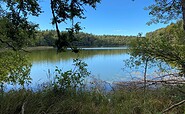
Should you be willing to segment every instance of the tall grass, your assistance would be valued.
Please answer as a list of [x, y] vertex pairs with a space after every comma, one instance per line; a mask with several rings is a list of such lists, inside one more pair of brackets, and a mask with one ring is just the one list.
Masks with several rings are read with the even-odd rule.
[[[131, 90], [127, 89], [117, 89], [114, 91], [105, 92], [100, 88], [101, 91], [97, 91], [92, 89], [91, 90], [87, 89], [76, 90], [72, 90], [65, 92], [65, 93], [59, 90], [57, 91], [52, 88], [43, 88], [39, 91], [27, 90], [23, 89], [19, 90], [12, 90], [8, 92], [4, 93], [4, 95], [0, 97], [0, 114], [19, 114], [24, 112], [24, 114], [161, 114], [162, 111], [170, 106], [175, 103], [176, 103], [185, 98], [183, 93], [174, 88], [163, 87], [159, 89], [147, 90], [144, 95], [142, 89], [135, 89]], [[185, 114], [185, 105], [182, 105], [170, 110], [169, 114]]]

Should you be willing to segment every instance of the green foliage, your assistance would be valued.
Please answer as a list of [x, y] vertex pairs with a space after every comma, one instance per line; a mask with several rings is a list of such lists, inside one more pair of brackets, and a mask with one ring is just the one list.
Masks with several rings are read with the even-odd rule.
[[21, 0], [2, 0], [0, 6], [0, 48], [7, 48], [12, 49], [15, 51], [6, 50], [2, 52], [0, 52], [0, 77], [1, 89], [3, 89], [4, 84], [11, 84], [16, 85], [16, 84], [20, 85], [24, 88], [24, 84], [29, 84], [31, 79], [29, 76], [31, 66], [27, 59], [27, 57], [20, 53], [24, 53], [18, 51], [22, 49], [22, 48], [28, 46], [35, 36], [35, 32], [38, 25], [34, 24], [33, 23], [28, 21], [28, 16], [38, 16], [41, 12], [41, 10], [38, 3], [38, 0], [29, 0], [25, 1]]
[[28, 15], [37, 16], [41, 13], [41, 10], [38, 5], [37, 0], [22, 1], [8, 0], [4, 0], [2, 4], [5, 6], [1, 7], [0, 22], [0, 44], [5, 46], [6, 47], [12, 48], [14, 50], [19, 50], [23, 47], [28, 45], [32, 37], [33, 38], [34, 38], [35, 30], [38, 26], [38, 25], [32, 23], [27, 20], [28, 16]]
[[96, 3], [98, 3], [101, 1], [99, 0], [51, 0], [51, 8], [52, 8], [54, 12], [53, 12], [55, 16], [53, 18], [53, 22], [54, 24], [64, 22], [70, 19], [71, 20], [76, 17], [76, 18], [80, 18], [81, 19], [86, 18], [82, 15], [84, 15], [84, 9], [85, 11], [84, 7], [83, 9], [84, 5], [88, 5], [94, 8], [96, 8]]
[[[13, 0], [3, 0], [2, 2], [1, 0], [0, 11], [1, 9], [0, 16], [0, 40], [1, 48], [4, 47], [4, 48], [8, 47], [13, 49], [14, 50], [19, 50], [28, 45], [33, 45], [34, 43], [33, 38], [35, 38], [35, 30], [39, 26], [28, 21], [28, 15], [37, 16], [41, 13], [42, 13], [41, 9], [39, 6], [38, 0], [17, 1]], [[50, 38], [52, 34], [49, 34], [44, 38], [45, 42], [41, 44], [39, 43], [40, 45], [44, 45], [46, 44], [52, 46], [54, 46], [54, 42], [56, 41], [56, 46], [59, 50], [60, 51], [64, 50], [68, 47], [72, 48], [73, 52], [78, 52], [76, 48], [77, 47], [72, 46], [71, 42], [77, 39], [74, 34], [78, 33], [81, 29], [79, 22], [74, 23], [74, 18], [76, 18], [85, 19], [84, 14], [84, 10], [85, 12], [84, 6], [89, 6], [93, 8], [96, 8], [96, 4], [100, 2], [100, 0], [50, 0], [51, 7], [53, 19], [51, 23], [56, 25], [56, 29], [58, 39], [54, 41]], [[60, 33], [59, 29], [58, 24], [62, 23], [66, 23], [67, 21], [72, 23], [72, 24], [71, 28], [65, 28], [68, 32], [68, 34]]]
[[17, 84], [22, 86], [23, 88], [24, 86], [24, 84], [29, 84], [31, 79], [29, 75], [30, 73], [31, 64], [28, 61], [26, 56], [18, 52], [8, 51], [4, 52], [1, 52], [0, 55], [0, 83], [3, 84], [13, 84], [13, 85]]
[[[17, 51], [22, 49], [23, 47], [34, 44], [33, 39], [35, 37], [35, 33], [38, 25], [32, 23], [28, 21], [28, 16], [39, 16], [40, 13], [42, 13], [41, 9], [39, 5], [38, 0], [2, 0], [0, 7], [0, 44], [1, 48], [10, 48], [16, 51], [15, 54], [12, 52], [5, 52], [1, 53], [1, 57], [0, 76], [0, 81], [2, 84], [7, 83], [24, 85], [24, 83], [30, 80], [29, 73], [30, 69], [30, 65], [28, 64], [26, 59], [21, 57], [21, 55], [17, 53]], [[58, 39], [60, 39], [56, 41], [58, 42], [56, 46], [61, 50], [68, 47], [72, 48], [74, 52], [77, 52], [77, 49], [71, 46], [70, 42], [75, 39], [74, 32], [77, 33], [81, 28], [78, 23], [80, 22], [74, 23], [73, 19], [78, 18], [83, 19], [84, 6], [88, 5], [94, 8], [96, 7], [96, 3], [100, 3], [100, 0], [50, 0], [51, 8], [53, 16], [53, 20], [52, 23], [56, 25]], [[68, 32], [67, 36], [65, 34], [59, 35], [61, 34], [57, 25], [62, 22], [68, 21], [68, 20], [72, 22], [72, 28], [67, 28]], [[44, 39], [47, 45], [53, 45], [54, 41], [51, 38], [52, 34], [47, 34]], [[73, 80], [80, 80], [73, 83], [81, 83], [80, 79], [73, 79], [76, 74], [80, 78], [84, 77], [77, 73], [67, 73], [64, 75], [73, 75], [72, 78]], [[84, 70], [80, 67], [81, 70], [78, 72], [82, 73]], [[12, 57], [16, 57], [14, 59], [14, 62]]]
[[[52, 24], [55, 24], [58, 38], [56, 45], [59, 51], [63, 51], [68, 47], [70, 47], [75, 53], [78, 52], [77, 48], [71, 44], [71, 41], [73, 41], [77, 39], [75, 36], [75, 34], [76, 34], [82, 29], [79, 24], [81, 22], [76, 22], [75, 24], [74, 19], [80, 18], [78, 19], [85, 19], [84, 14], [85, 9], [84, 8], [85, 6], [89, 6], [93, 8], [96, 8], [96, 4], [101, 2], [99, 1], [101, 0], [50, 0], [51, 2], [51, 8], [53, 17]], [[58, 24], [62, 23], [66, 23], [67, 21], [72, 23], [70, 28], [66, 28], [68, 32], [68, 34], [61, 34], [59, 28]]]
[[185, 37], [184, 39], [185, 34], [183, 30], [182, 23], [182, 21], [180, 21], [175, 24], [172, 24], [165, 28], [160, 29], [153, 32], [148, 33], [146, 36], [146, 38], [138, 38], [135, 42], [134, 40], [132, 44], [131, 42], [131, 47], [132, 55], [136, 57], [146, 58], [147, 57], [154, 59], [160, 60], [170, 64], [179, 69], [181, 72], [179, 73], [180, 75], [181, 76], [185, 74]]
[[32, 47], [37, 46], [51, 46], [55, 47], [55, 43], [58, 37], [57, 38], [57, 34], [55, 30], [44, 30], [42, 31], [37, 31], [35, 39], [30, 46], [30, 47], [34, 46]]
[[[74, 46], [79, 47], [105, 47], [122, 46], [127, 46], [132, 39], [136, 39], [136, 37], [134, 36], [130, 36], [112, 35], [96, 35], [80, 32], [79, 33], [74, 35], [74, 37], [79, 38], [77, 39], [71, 40], [71, 44]], [[58, 45], [57, 47], [61, 46], [59, 45], [63, 46], [62, 44], [57, 41], [57, 34], [55, 30], [47, 30], [43, 31], [37, 31], [36, 35], [36, 39], [35, 40], [30, 46], [52, 46], [56, 47], [56, 45]], [[67, 36], [65, 37], [70, 38], [67, 32], [61, 32], [62, 36]], [[68, 42], [64, 42], [62, 43], [66, 43]], [[60, 41], [61, 42], [64, 40]], [[58, 40], [60, 40], [59, 38]], [[69, 38], [68, 40], [70, 40]], [[56, 44], [55, 43], [56, 41]]]
[[149, 23], [148, 21], [149, 26], [151, 23], [166, 23], [170, 21], [170, 20], [174, 20], [175, 18], [175, 20], [181, 18], [182, 10], [182, 6], [180, 1], [170, 0], [155, 0], [155, 3], [151, 5], [144, 9], [151, 11], [149, 13], [150, 16], [151, 14], [154, 18], [153, 17]]
[[78, 47], [99, 47], [103, 46], [104, 47], [123, 46], [127, 46], [128, 44], [131, 40], [137, 38], [134, 36], [129, 36], [113, 35], [96, 35], [84, 33], [80, 33], [76, 36], [80, 39], [79, 40], [72, 43]]
[[55, 71], [56, 71], [57, 74], [56, 75], [54, 83], [54, 88], [61, 90], [65, 92], [66, 91], [78, 89], [84, 85], [84, 79], [91, 74], [87, 71], [86, 66], [87, 68], [87, 64], [83, 62], [84, 61], [78, 59], [74, 59], [73, 62], [75, 67], [72, 71], [72, 69], [64, 72], [62, 72], [62, 70], [57, 67]]

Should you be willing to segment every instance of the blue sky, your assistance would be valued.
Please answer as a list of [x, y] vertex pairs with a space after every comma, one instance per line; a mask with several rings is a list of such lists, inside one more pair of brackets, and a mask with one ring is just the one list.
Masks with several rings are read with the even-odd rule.
[[[87, 18], [83, 20], [77, 20], [81, 22], [81, 26], [84, 27], [83, 32], [90, 33], [98, 35], [105, 35], [103, 34], [110, 35], [136, 35], [139, 33], [143, 33], [143, 35], [148, 32], [153, 31], [159, 28], [167, 26], [168, 25], [160, 24], [153, 24], [149, 26], [145, 24], [152, 18], [148, 15], [148, 11], [144, 10], [144, 6], [145, 7], [151, 4], [152, 4], [153, 0], [134, 0], [136, 1], [128, 0], [102, 0], [100, 4], [98, 4], [96, 10], [93, 9], [89, 7], [85, 7], [86, 9], [85, 15]], [[52, 15], [51, 13], [49, 0], [43, 0], [40, 4], [44, 13], [43, 13], [38, 17], [32, 17], [29, 19], [35, 23], [39, 23], [40, 29], [42, 30], [51, 29], [55, 29], [55, 28], [51, 23], [51, 19]], [[66, 27], [70, 27], [66, 24], [61, 24], [60, 27], [61, 30], [65, 30]]]

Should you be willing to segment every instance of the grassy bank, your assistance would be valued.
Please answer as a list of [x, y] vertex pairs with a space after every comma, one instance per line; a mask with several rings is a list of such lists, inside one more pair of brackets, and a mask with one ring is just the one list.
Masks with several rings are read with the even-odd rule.
[[[58, 89], [53, 88], [49, 87], [50, 88], [41, 88], [36, 90], [38, 91], [20, 89], [22, 90], [12, 90], [6, 93], [0, 97], [0, 114], [17, 114], [21, 113], [30, 114], [162, 114], [162, 111], [174, 104], [184, 99], [185, 99], [185, 95], [182, 91], [185, 91], [183, 87], [179, 88], [182, 90], [180, 92], [178, 87], [163, 87], [156, 89], [152, 90], [148, 90], [144, 93], [143, 89], [127, 89], [129, 88], [121, 89], [116, 89], [112, 91], [107, 92], [100, 88], [93, 87], [89, 90], [85, 89], [84, 88], [78, 91], [70, 90], [64, 92]], [[185, 105], [182, 104], [168, 111], [167, 114], [185, 114]]]

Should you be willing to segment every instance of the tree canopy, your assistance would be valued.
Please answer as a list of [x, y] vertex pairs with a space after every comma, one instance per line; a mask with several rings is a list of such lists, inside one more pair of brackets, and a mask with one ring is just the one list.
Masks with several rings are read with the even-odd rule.
[[[178, 20], [176, 24], [173, 23], [165, 28], [159, 29], [153, 32], [148, 33], [146, 34], [146, 38], [139, 38], [132, 42], [131, 44], [131, 48], [132, 52], [131, 53], [134, 57], [138, 57], [142, 61], [146, 61], [149, 59], [157, 59], [163, 61], [170, 64], [174, 66], [180, 70], [179, 75], [180, 76], [185, 76], [185, 40], [184, 42], [185, 36], [185, 0], [155, 0], [154, 4], [150, 5], [144, 9], [149, 10], [149, 15], [151, 15], [154, 17], [146, 24], [159, 23], [165, 23], [165, 24], [171, 21]], [[180, 20], [182, 20], [182, 21], [178, 21]]]
[[180, 76], [184, 76], [185, 72], [185, 37], [185, 33], [183, 29], [183, 22], [181, 21], [176, 22], [178, 23], [173, 23], [165, 28], [162, 28], [152, 32], [146, 34], [146, 38], [139, 38], [132, 42], [131, 45], [132, 55], [135, 57], [139, 57], [144, 58], [141, 60], [145, 61], [147, 57], [148, 58], [153, 59], [157, 59], [165, 62], [173, 66], [178, 69], [179, 69], [180, 72], [179, 73]]
[[185, 31], [185, 0], [155, 0], [155, 3], [147, 7], [146, 6], [146, 10], [150, 10], [149, 15], [152, 15], [153, 17], [149, 23], [148, 21], [149, 26], [151, 23], [166, 23], [170, 21], [171, 20], [173, 20], [182, 19], [184, 24], [183, 27]]
[[38, 26], [38, 25], [28, 21], [28, 15], [37, 16], [41, 13], [41, 9], [40, 8], [37, 0], [20, 1], [14, 0], [3, 0], [3, 2], [1, 6], [0, 15], [0, 43], [6, 47], [10, 47], [14, 50], [19, 50], [27, 44], [28, 44], [30, 39], [35, 37], [34, 36], [35, 30]]

